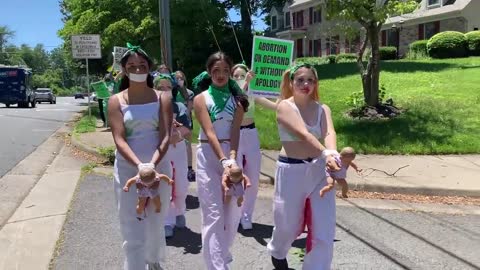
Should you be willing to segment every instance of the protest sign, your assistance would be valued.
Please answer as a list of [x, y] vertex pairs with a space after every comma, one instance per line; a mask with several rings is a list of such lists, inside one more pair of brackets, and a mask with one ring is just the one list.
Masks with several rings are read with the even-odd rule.
[[123, 47], [114, 46], [113, 56], [114, 60], [113, 65], [114, 70], [119, 71], [121, 70], [121, 66], [120, 61], [122, 57], [124, 54], [128, 49]]
[[290, 40], [277, 39], [260, 36], [254, 36], [252, 52], [252, 69], [255, 73], [255, 78], [249, 83], [249, 91], [252, 95], [270, 98], [278, 97], [280, 93], [280, 85], [283, 73], [292, 64], [294, 42]]

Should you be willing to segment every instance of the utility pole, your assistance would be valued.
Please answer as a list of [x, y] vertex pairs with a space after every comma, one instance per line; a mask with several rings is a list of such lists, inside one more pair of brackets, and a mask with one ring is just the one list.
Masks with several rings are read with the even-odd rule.
[[170, 11], [169, 0], [159, 0], [159, 16], [160, 38], [160, 47], [162, 51], [161, 53], [162, 57], [162, 62], [167, 65], [171, 69], [173, 69], [172, 62], [172, 53], [170, 23]]

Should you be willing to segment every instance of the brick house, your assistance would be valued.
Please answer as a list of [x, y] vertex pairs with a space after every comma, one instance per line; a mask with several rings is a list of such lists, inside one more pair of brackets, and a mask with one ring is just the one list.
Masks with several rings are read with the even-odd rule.
[[[295, 48], [294, 57], [309, 56], [325, 56], [333, 54], [355, 52], [360, 42], [359, 36], [349, 41], [342, 31], [336, 27], [337, 22], [327, 20], [325, 4], [329, 0], [293, 0], [288, 2], [283, 6], [275, 7], [270, 10], [270, 28], [264, 35], [295, 41]], [[380, 38], [381, 46], [393, 46], [399, 48], [400, 55], [404, 55], [407, 51], [410, 43], [417, 40], [428, 39], [438, 32], [450, 30], [464, 32], [476, 30], [480, 27], [480, 0], [422, 0], [418, 9], [412, 13], [389, 18], [383, 26]], [[360, 31], [360, 25], [354, 23]]]
[[422, 0], [418, 9], [412, 13], [389, 18], [383, 26], [381, 34], [381, 46], [393, 46], [398, 48], [400, 56], [405, 55], [408, 50], [409, 44], [417, 40], [422, 40], [430, 38], [437, 33], [445, 31], [457, 31], [465, 33], [471, 31], [480, 29], [480, 0]]
[[354, 51], [359, 42], [359, 38], [356, 38], [351, 41], [347, 40], [345, 36], [340, 31], [336, 30], [336, 26], [334, 22], [327, 20], [326, 15], [325, 0], [296, 0], [287, 2], [283, 7], [273, 7], [270, 12], [270, 28], [265, 35], [284, 39], [293, 40], [295, 43], [295, 48], [294, 57], [311, 56], [324, 56], [328, 55]]

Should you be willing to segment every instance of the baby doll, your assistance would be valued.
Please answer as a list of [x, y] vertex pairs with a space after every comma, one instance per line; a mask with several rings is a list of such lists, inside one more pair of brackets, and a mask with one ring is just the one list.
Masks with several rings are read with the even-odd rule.
[[323, 197], [325, 193], [333, 189], [335, 180], [336, 182], [341, 185], [342, 189], [342, 198], [348, 198], [348, 184], [346, 181], [346, 177], [347, 171], [350, 166], [355, 169], [358, 174], [363, 170], [359, 169], [353, 161], [356, 157], [356, 153], [352, 147], [344, 147], [340, 153], [340, 157], [335, 157], [337, 162], [340, 167], [340, 171], [332, 171], [327, 168], [326, 171], [327, 181], [327, 185], [320, 190], [320, 196]]
[[153, 167], [144, 167], [139, 169], [139, 174], [128, 180], [125, 185], [123, 189], [126, 192], [128, 192], [131, 185], [135, 183], [137, 190], [138, 197], [138, 201], [136, 209], [137, 214], [140, 215], [143, 213], [146, 205], [147, 198], [151, 198], [153, 203], [155, 207], [155, 212], [159, 213], [161, 210], [161, 203], [160, 196], [158, 191], [160, 180], [166, 181], [171, 186], [174, 181], [167, 176], [163, 174], [157, 174]]
[[250, 188], [251, 184], [248, 177], [244, 176], [241, 168], [236, 165], [232, 165], [229, 170], [229, 174], [224, 177], [222, 184], [225, 194], [225, 203], [229, 203], [232, 197], [233, 196], [237, 197], [237, 204], [240, 208], [244, 199], [243, 197], [244, 193], [244, 186]]

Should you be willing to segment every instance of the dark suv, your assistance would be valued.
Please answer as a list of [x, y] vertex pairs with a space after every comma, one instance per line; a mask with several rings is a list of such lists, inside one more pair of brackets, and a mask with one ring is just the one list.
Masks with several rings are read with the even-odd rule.
[[37, 88], [35, 91], [35, 95], [37, 103], [45, 102], [49, 102], [51, 104], [56, 104], [56, 98], [54, 94], [53, 93], [52, 89], [48, 88]]

